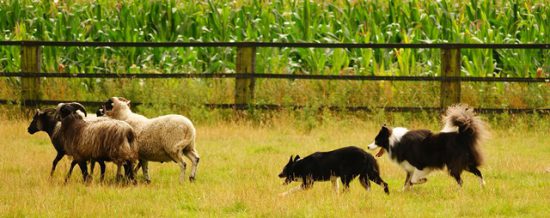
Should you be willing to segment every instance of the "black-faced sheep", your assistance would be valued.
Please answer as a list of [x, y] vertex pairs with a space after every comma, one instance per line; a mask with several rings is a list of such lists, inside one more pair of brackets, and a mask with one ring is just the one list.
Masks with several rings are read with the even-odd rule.
[[57, 120], [55, 116], [55, 109], [51, 108], [48, 108], [43, 111], [38, 109], [34, 115], [31, 123], [27, 129], [30, 134], [33, 134], [39, 131], [43, 131], [47, 133], [53, 145], [57, 152], [57, 154], [53, 161], [52, 166], [50, 173], [50, 176], [53, 176], [54, 172], [59, 161], [64, 157], [65, 153], [63, 146], [57, 142], [57, 131], [59, 130], [60, 124]]
[[[63, 147], [59, 142], [59, 135], [57, 133], [61, 124], [56, 117], [56, 109], [52, 108], [48, 108], [43, 110], [37, 109], [33, 117], [33, 119], [27, 130], [31, 135], [39, 131], [43, 131], [47, 133], [49, 137], [52, 144], [57, 152], [57, 154], [52, 163], [52, 167], [50, 172], [50, 176], [53, 176], [55, 170], [58, 163], [65, 155], [65, 151]], [[100, 166], [101, 170], [101, 178], [103, 181], [105, 169], [105, 165], [103, 161], [99, 161]], [[83, 106], [77, 103], [68, 103], [78, 108]], [[69, 178], [72, 172], [72, 167], [66, 178]], [[75, 161], [72, 165], [73, 167], [76, 163]], [[86, 113], [85, 110], [82, 112]], [[85, 119], [89, 120], [88, 118]]]
[[[89, 122], [85, 121], [82, 115], [77, 112], [80, 109], [68, 104], [60, 104], [57, 109], [56, 113], [61, 121], [61, 125], [58, 131], [59, 136], [58, 141], [62, 146], [67, 155], [71, 155], [73, 159], [80, 167], [83, 172], [83, 176], [85, 180], [89, 179], [87, 172], [86, 161], [90, 160], [111, 161], [118, 165], [118, 170], [117, 175], [120, 175], [121, 166], [125, 164], [131, 169], [134, 161], [137, 160], [137, 149], [134, 145], [135, 134], [132, 127], [126, 123], [117, 120], [109, 119], [104, 119], [93, 122]], [[133, 181], [133, 171], [127, 169], [129, 179]]]
[[150, 183], [150, 178], [148, 172], [148, 161], [162, 162], [169, 161], [175, 161], [180, 167], [180, 181], [184, 181], [186, 165], [183, 156], [188, 157], [192, 163], [192, 167], [189, 179], [194, 181], [200, 157], [195, 147], [195, 141], [196, 131], [191, 121], [186, 117], [179, 115], [166, 115], [149, 119], [141, 115], [132, 112], [129, 105], [130, 101], [120, 97], [112, 97], [102, 107], [104, 114], [111, 118], [124, 121], [130, 124], [136, 132], [137, 136], [136, 142], [139, 152], [140, 163], [146, 181]]

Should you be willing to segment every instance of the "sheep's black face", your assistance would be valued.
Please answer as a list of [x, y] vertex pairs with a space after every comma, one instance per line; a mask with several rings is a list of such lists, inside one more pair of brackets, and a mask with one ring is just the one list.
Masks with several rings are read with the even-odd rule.
[[31, 134], [33, 134], [37, 132], [42, 130], [43, 126], [42, 124], [43, 116], [43, 112], [42, 112], [38, 110], [35, 114], [34, 113], [33, 119], [27, 130]]
[[101, 107], [97, 109], [96, 114], [97, 117], [100, 117], [105, 115], [105, 109], [102, 108], [104, 107]]
[[113, 100], [111, 98], [107, 100], [103, 106], [103, 113], [105, 113], [105, 112], [113, 110], [114, 104]]
[[50, 133], [52, 133], [54, 129], [57, 122], [56, 115], [56, 109], [52, 108], [47, 108], [43, 110], [37, 110], [33, 117], [33, 119], [27, 130], [31, 134], [33, 134], [39, 131], [44, 131]]

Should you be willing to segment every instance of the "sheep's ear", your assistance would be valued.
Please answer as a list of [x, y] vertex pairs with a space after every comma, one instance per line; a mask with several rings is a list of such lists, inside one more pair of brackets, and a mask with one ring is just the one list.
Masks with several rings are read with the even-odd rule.
[[129, 99], [126, 103], [126, 106], [127, 104], [129, 108], [130, 106], [131, 101]]

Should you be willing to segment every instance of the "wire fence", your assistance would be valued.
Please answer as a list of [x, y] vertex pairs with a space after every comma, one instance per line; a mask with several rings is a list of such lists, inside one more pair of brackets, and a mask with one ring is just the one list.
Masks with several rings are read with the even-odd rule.
[[284, 79], [325, 80], [353, 80], [376, 81], [452, 81], [475, 82], [509, 82], [532, 83], [550, 83], [550, 78], [530, 78], [508, 77], [446, 77], [424, 76], [380, 76], [358, 75], [322, 75], [300, 74], [287, 74], [265, 73], [202, 73], [198, 74], [194, 73], [173, 73], [167, 74], [145, 73], [126, 73], [122, 74], [114, 73], [79, 73], [75, 74], [69, 73], [49, 73], [27, 72], [1, 72], [0, 77], [40, 78], [90, 78], [135, 79], [190, 78], [223, 78], [234, 79], [238, 78], [247, 79]]
[[[294, 43], [272, 42], [66, 42], [44, 41], [0, 41], [0, 46], [21, 46], [22, 50], [21, 66], [21, 72], [0, 72], [0, 77], [17, 77], [22, 79], [22, 99], [16, 100], [0, 100], [0, 104], [20, 104], [29, 106], [57, 104], [62, 101], [42, 99], [37, 98], [33, 89], [40, 89], [38, 78], [100, 78], [123, 79], [166, 79], [170, 78], [181, 79], [236, 79], [235, 103], [231, 104], [205, 104], [206, 108], [237, 109], [256, 109], [275, 110], [284, 108], [293, 109], [299, 109], [305, 107], [297, 105], [253, 104], [254, 84], [255, 79], [323, 80], [360, 81], [408, 81], [412, 82], [433, 81], [441, 81], [441, 107], [384, 107], [380, 108], [363, 106], [340, 107], [334, 106], [323, 106], [319, 108], [337, 111], [370, 111], [380, 109], [387, 111], [439, 111], [447, 105], [460, 102], [460, 82], [487, 82], [550, 83], [550, 78], [489, 77], [460, 77], [460, 49], [536, 49], [543, 50], [550, 49], [550, 44], [474, 44], [452, 43], [417, 44], [380, 44], [368, 43], [364, 44], [348, 43]], [[237, 48], [237, 73], [171, 73], [167, 74], [147, 73], [66, 73], [57, 72], [49, 73], [40, 73], [41, 47], [232, 47]], [[380, 76], [358, 75], [323, 75], [301, 74], [258, 73], [254, 71], [255, 59], [255, 49], [260, 47], [281, 48], [334, 48], [357, 49], [367, 48], [374, 49], [392, 49], [397, 48], [420, 49], [440, 49], [442, 53], [442, 71], [441, 76]], [[509, 112], [541, 113], [550, 114], [550, 108], [524, 108], [520, 109], [500, 108], [480, 108], [479, 112], [498, 113]], [[103, 102], [95, 101], [78, 101], [88, 105], [99, 105]]]

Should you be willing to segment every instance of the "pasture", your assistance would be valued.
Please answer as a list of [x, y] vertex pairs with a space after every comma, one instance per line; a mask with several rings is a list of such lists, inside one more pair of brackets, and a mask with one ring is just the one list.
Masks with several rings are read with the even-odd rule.
[[[405, 173], [386, 157], [378, 158], [382, 178], [389, 183], [390, 195], [385, 195], [381, 187], [373, 184], [370, 192], [366, 192], [356, 179], [351, 184], [350, 192], [338, 194], [333, 193], [330, 182], [316, 183], [312, 190], [299, 192], [283, 198], [277, 195], [299, 184], [295, 182], [285, 187], [277, 176], [291, 154], [304, 156], [315, 151], [328, 150], [349, 145], [355, 145], [364, 148], [372, 141], [379, 128], [379, 118], [337, 117], [327, 116], [324, 121], [311, 128], [303, 125], [301, 120], [282, 116], [258, 123], [236, 119], [196, 123], [197, 133], [197, 148], [202, 158], [195, 183], [186, 182], [182, 184], [178, 183], [179, 168], [173, 163], [150, 163], [152, 184], [143, 184], [140, 171], [137, 186], [124, 186], [113, 182], [115, 166], [108, 163], [106, 181], [102, 184], [97, 181], [98, 171], [94, 175], [94, 181], [88, 185], [82, 184], [80, 171], [76, 169], [69, 183], [64, 184], [63, 179], [70, 163], [68, 158], [62, 160], [53, 178], [49, 178], [49, 172], [55, 152], [46, 134], [42, 132], [32, 136], [27, 133], [26, 129], [30, 121], [26, 119], [1, 118], [0, 126], [0, 217], [49, 217], [53, 216], [68, 217], [143, 216], [168, 217], [182, 216], [207, 217], [357, 217], [375, 216], [380, 217], [486, 217], [490, 216], [509, 217], [550, 217], [550, 158], [549, 121], [548, 116], [502, 117], [489, 119], [492, 129], [492, 138], [482, 145], [486, 154], [486, 163], [481, 168], [488, 184], [482, 189], [476, 177], [467, 173], [463, 174], [464, 186], [461, 190], [452, 178], [441, 172], [431, 174], [426, 184], [415, 186], [412, 191], [401, 192]], [[424, 127], [434, 130], [441, 129], [437, 120], [409, 119], [405, 118], [392, 118], [390, 125], [402, 125], [412, 128]]]

